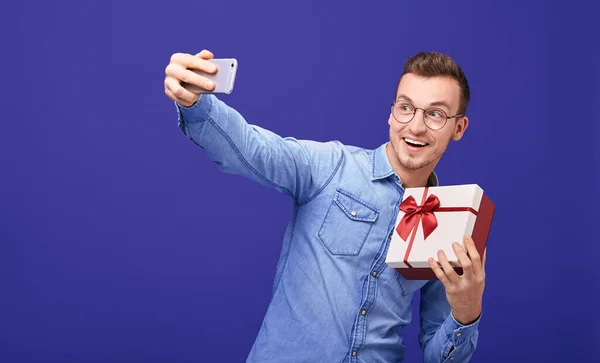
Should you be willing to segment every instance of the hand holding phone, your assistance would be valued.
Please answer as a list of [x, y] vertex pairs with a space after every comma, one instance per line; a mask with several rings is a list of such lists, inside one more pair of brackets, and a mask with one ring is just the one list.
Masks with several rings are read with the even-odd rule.
[[232, 92], [235, 81], [236, 73], [238, 64], [236, 59], [231, 58], [227, 59], [215, 59], [212, 53], [208, 50], [205, 50], [195, 55], [180, 53], [175, 53], [171, 58], [170, 62], [165, 71], [166, 75], [165, 82], [165, 92], [169, 98], [185, 106], [190, 106], [194, 104], [203, 93], [219, 93], [228, 94]]
[[217, 68], [216, 72], [211, 74], [197, 69], [188, 69], [214, 83], [214, 88], [209, 90], [203, 87], [200, 87], [193, 84], [182, 82], [182, 86], [191, 92], [199, 94], [208, 93], [214, 93], [229, 94], [232, 92], [235, 81], [237, 68], [237, 60], [233, 58], [229, 58], [225, 59], [212, 59], [208, 61], [214, 64]]

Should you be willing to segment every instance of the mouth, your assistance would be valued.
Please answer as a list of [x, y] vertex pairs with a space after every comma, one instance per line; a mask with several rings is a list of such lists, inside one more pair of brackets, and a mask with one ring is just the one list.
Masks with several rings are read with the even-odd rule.
[[411, 147], [416, 148], [422, 148], [430, 144], [420, 141], [409, 138], [404, 137], [403, 139], [406, 144]]

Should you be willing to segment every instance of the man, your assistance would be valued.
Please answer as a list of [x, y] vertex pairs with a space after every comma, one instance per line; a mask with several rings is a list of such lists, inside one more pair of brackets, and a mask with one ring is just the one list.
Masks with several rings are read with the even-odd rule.
[[454, 249], [464, 270], [462, 275], [456, 275], [442, 251], [429, 262], [439, 281], [408, 281], [384, 262], [405, 187], [438, 186], [434, 169], [451, 140], [460, 141], [469, 122], [465, 114], [469, 100], [469, 86], [461, 68], [448, 56], [437, 53], [419, 53], [406, 62], [389, 118], [389, 141], [374, 150], [345, 145], [339, 142], [320, 142], [281, 137], [267, 130], [250, 124], [237, 112], [211, 94], [197, 95], [180, 86], [185, 82], [210, 91], [215, 86], [189, 68], [214, 73], [212, 52], [205, 50], [195, 55], [175, 53], [166, 69], [165, 92], [176, 103], [179, 125], [184, 134], [203, 148], [221, 171], [245, 176], [257, 182], [289, 195], [294, 201], [295, 211], [286, 232], [275, 278], [272, 300], [247, 361], [264, 363], [305, 362], [400, 362], [405, 355], [401, 329], [411, 322], [411, 300], [414, 292], [421, 291], [419, 339], [425, 362], [467, 362], [476, 348], [485, 277], [484, 273], [485, 255], [480, 258], [471, 239], [465, 235], [465, 249], [456, 243]]

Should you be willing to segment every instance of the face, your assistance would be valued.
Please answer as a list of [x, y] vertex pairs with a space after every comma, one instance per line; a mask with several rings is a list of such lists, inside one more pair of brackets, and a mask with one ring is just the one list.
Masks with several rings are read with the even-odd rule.
[[388, 122], [390, 129], [390, 140], [391, 152], [389, 156], [393, 165], [399, 166], [404, 169], [413, 171], [428, 167], [433, 168], [442, 156], [451, 140], [459, 141], [468, 125], [468, 119], [464, 117], [448, 119], [444, 127], [438, 130], [432, 130], [425, 125], [423, 118], [423, 109], [435, 108], [443, 110], [447, 116], [455, 116], [458, 112], [460, 101], [460, 88], [457, 82], [450, 78], [427, 78], [408, 73], [403, 76], [398, 87], [396, 98], [407, 101], [417, 109], [414, 117], [410, 122], [403, 124], [397, 121], [391, 113]]

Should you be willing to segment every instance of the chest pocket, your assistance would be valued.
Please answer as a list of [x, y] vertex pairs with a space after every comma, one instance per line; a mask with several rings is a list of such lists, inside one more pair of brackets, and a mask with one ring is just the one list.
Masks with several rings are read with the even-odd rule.
[[378, 210], [359, 198], [341, 189], [337, 189], [318, 233], [320, 240], [333, 255], [347, 255], [351, 256], [358, 255], [370, 232], [379, 215]]

